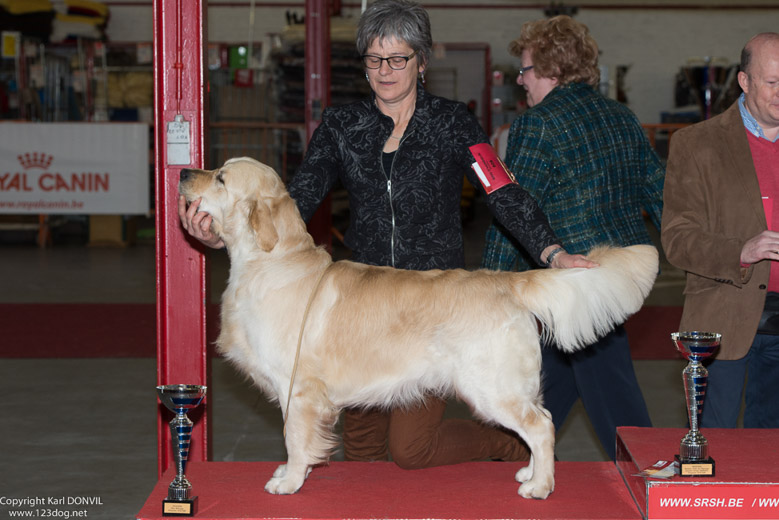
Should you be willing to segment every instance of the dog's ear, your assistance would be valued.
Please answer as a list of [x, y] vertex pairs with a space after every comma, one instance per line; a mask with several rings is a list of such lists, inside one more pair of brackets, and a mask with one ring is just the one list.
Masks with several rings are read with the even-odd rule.
[[270, 209], [260, 198], [252, 204], [249, 214], [249, 223], [255, 235], [255, 240], [262, 250], [268, 252], [272, 250], [278, 242], [279, 238], [277, 231], [273, 223]]

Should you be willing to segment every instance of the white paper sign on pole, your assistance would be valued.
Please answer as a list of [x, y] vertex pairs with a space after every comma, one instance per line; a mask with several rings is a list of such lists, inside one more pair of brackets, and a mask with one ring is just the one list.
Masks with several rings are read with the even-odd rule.
[[0, 122], [0, 214], [147, 214], [150, 208], [149, 126], [145, 123], [48, 123]]

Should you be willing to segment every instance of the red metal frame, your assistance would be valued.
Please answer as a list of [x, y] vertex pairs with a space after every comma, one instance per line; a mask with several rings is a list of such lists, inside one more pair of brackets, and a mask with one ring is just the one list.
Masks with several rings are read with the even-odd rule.
[[[177, 210], [179, 171], [186, 166], [203, 168], [205, 163], [207, 107], [206, 98], [206, 0], [154, 0], [155, 137], [156, 205], [156, 231], [158, 384], [210, 384], [210, 366], [206, 342], [206, 305], [209, 296], [205, 255], [181, 230]], [[308, 139], [321, 120], [321, 112], [330, 102], [330, 41], [328, 0], [306, 0], [306, 125]], [[211, 458], [209, 411], [211, 399], [207, 396], [202, 406], [189, 414], [194, 423], [189, 461], [205, 461]], [[167, 125], [180, 115], [190, 124], [190, 165], [169, 165], [167, 153]], [[168, 424], [171, 415], [158, 403], [158, 473], [160, 478], [173, 461]], [[318, 242], [330, 246], [330, 206], [328, 198], [312, 221], [312, 233]]]
[[[206, 118], [205, 84], [206, 0], [154, 0], [155, 158], [156, 186], [156, 237], [158, 384], [209, 384], [209, 364], [206, 346], [206, 304], [208, 296], [206, 263], [204, 255], [182, 232], [177, 213], [177, 186], [180, 169], [187, 166], [204, 168], [204, 122]], [[175, 115], [182, 115], [190, 125], [190, 165], [169, 165], [166, 146], [167, 123], [174, 121]], [[188, 415], [195, 422], [189, 461], [202, 461], [210, 459], [208, 408], [210, 400], [207, 396], [204, 404]], [[173, 462], [168, 424], [173, 415], [158, 404], [158, 470], [160, 476]], [[154, 393], [150, 387], [150, 398]]]
[[478, 117], [487, 135], [491, 135], [493, 130], [492, 125], [492, 108], [491, 104], [492, 98], [492, 76], [491, 53], [491, 48], [489, 44], [485, 42], [472, 42], [462, 43], [456, 42], [454, 43], [442, 43], [441, 45], [447, 50], [483, 51], [484, 55], [484, 66], [483, 70], [484, 78], [484, 86], [480, 98], [482, 116]]
[[484, 113], [484, 119], [485, 131], [489, 137], [491, 136], [493, 131], [492, 122], [492, 88], [493, 82], [491, 58], [491, 49], [490, 45], [485, 43], [485, 85], [483, 93]]
[[[330, 103], [330, 14], [328, 8], [329, 0], [306, 0], [305, 31], [306, 29], [305, 48], [305, 118], [307, 143], [321, 121], [321, 113]], [[331, 200], [328, 196], [311, 219], [308, 226], [309, 231], [317, 243], [325, 246], [328, 250], [332, 249], [332, 232]]]

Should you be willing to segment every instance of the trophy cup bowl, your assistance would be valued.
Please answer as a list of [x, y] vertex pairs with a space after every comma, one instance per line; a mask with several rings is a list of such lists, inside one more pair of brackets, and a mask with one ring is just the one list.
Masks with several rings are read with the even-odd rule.
[[721, 334], [709, 332], [692, 331], [671, 333], [671, 339], [678, 351], [688, 360], [688, 365], [682, 372], [685, 391], [687, 408], [690, 430], [684, 437], [680, 444], [680, 451], [676, 458], [679, 463], [680, 475], [685, 476], [714, 476], [714, 461], [708, 454], [708, 442], [699, 430], [700, 421], [704, 403], [708, 378], [708, 370], [702, 365], [702, 361], [711, 356], [720, 345]]
[[160, 400], [165, 407], [176, 414], [170, 422], [171, 440], [173, 454], [176, 465], [177, 475], [169, 486], [167, 498], [163, 500], [163, 516], [194, 516], [198, 497], [191, 497], [191, 485], [185, 475], [185, 468], [187, 462], [193, 423], [187, 416], [187, 412], [199, 406], [205, 396], [207, 387], [198, 385], [173, 384], [157, 386], [157, 393]]

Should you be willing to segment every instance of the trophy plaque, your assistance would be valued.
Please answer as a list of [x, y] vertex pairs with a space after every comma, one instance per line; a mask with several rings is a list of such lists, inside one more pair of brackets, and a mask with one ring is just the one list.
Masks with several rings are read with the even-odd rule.
[[708, 442], [699, 430], [700, 421], [705, 398], [708, 379], [708, 372], [701, 362], [713, 354], [720, 344], [721, 334], [709, 332], [692, 331], [671, 333], [671, 338], [678, 351], [687, 359], [689, 363], [682, 373], [683, 377], [690, 430], [682, 439], [680, 445], [680, 452], [675, 456], [679, 466], [679, 476], [702, 476], [713, 477], [715, 473], [715, 462], [708, 454]]
[[188, 411], [199, 406], [206, 393], [207, 386], [177, 384], [157, 386], [158, 397], [164, 406], [176, 414], [170, 422], [171, 440], [172, 448], [177, 474], [169, 486], [167, 498], [163, 500], [163, 516], [192, 516], [196, 513], [197, 497], [191, 497], [192, 486], [184, 474], [188, 456], [193, 423], [187, 416]]

